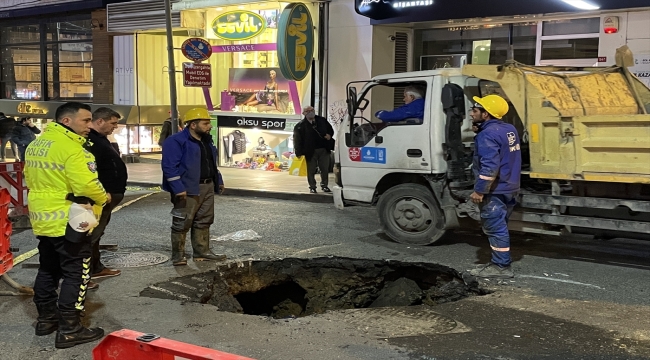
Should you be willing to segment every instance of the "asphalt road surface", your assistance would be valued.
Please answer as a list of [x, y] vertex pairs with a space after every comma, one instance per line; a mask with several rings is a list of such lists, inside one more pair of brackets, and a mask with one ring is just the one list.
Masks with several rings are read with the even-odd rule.
[[[302, 318], [278, 320], [264, 317], [220, 312], [213, 306], [173, 299], [142, 298], [139, 293], [150, 285], [182, 276], [206, 272], [215, 268], [215, 264], [189, 262], [189, 266], [176, 268], [168, 262], [155, 266], [123, 268], [121, 277], [100, 280], [100, 289], [88, 295], [86, 323], [104, 327], [107, 332], [126, 328], [258, 359], [641, 359], [650, 358], [650, 242], [617, 239], [602, 241], [579, 237], [568, 239], [541, 236], [515, 235], [512, 240], [515, 280], [481, 282], [491, 293], [431, 307], [420, 306], [369, 313], [364, 310], [334, 311]], [[210, 231], [216, 236], [250, 228], [262, 237], [256, 241], [238, 242], [212, 242], [213, 251], [227, 254], [232, 264], [249, 260], [296, 257], [303, 258], [330, 256], [437, 263], [463, 272], [489, 260], [487, 241], [477, 228], [469, 227], [432, 246], [424, 247], [402, 245], [390, 241], [380, 231], [374, 208], [353, 207], [340, 211], [327, 204], [223, 196], [217, 199], [216, 220]], [[170, 254], [169, 228], [171, 207], [167, 193], [132, 192], [124, 201], [140, 199], [116, 212], [104, 238], [104, 243], [118, 243], [119, 251]], [[2, 297], [0, 303], [0, 359], [89, 359], [95, 343], [55, 351], [53, 336], [34, 337], [35, 308], [29, 297]], [[31, 286], [36, 273], [35, 257], [11, 270], [10, 275], [22, 284]], [[12, 235], [12, 244], [24, 253], [36, 247], [37, 242], [29, 229]], [[435, 322], [454, 322], [454, 331], [434, 332]]]

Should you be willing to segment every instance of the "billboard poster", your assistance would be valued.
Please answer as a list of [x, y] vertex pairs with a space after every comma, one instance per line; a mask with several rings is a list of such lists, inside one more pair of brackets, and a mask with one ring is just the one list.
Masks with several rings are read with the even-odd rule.
[[290, 87], [289, 81], [281, 75], [279, 68], [233, 68], [229, 70], [229, 87], [226, 95], [229, 99], [224, 103], [222, 98], [222, 110], [227, 111], [250, 112], [257, 112], [290, 114], [294, 113], [293, 104], [289, 95]]

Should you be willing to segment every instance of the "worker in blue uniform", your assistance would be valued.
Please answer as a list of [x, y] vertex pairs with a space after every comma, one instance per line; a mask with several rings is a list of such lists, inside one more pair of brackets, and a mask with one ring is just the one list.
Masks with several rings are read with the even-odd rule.
[[484, 278], [511, 278], [515, 276], [511, 267], [510, 244], [508, 225], [508, 219], [516, 203], [516, 198], [520, 189], [521, 159], [520, 139], [515, 127], [500, 120], [509, 110], [508, 103], [501, 97], [497, 95], [489, 95], [482, 98], [474, 97], [475, 104], [472, 109], [471, 116], [476, 131], [473, 170], [476, 181], [473, 192], [470, 197], [473, 202], [479, 204], [482, 228], [484, 232], [488, 237], [492, 252], [491, 262], [471, 271], [472, 275]]
[[197, 108], [187, 111], [185, 118], [185, 129], [169, 137], [164, 142], [161, 165], [163, 173], [163, 190], [170, 192], [174, 207], [172, 214], [173, 218], [171, 230], [172, 254], [172, 262], [174, 266], [188, 265], [185, 253], [186, 233], [191, 230], [191, 239], [194, 261], [221, 261], [226, 259], [226, 255], [213, 253], [210, 248], [210, 227], [214, 221], [214, 193], [223, 193], [224, 187], [223, 179], [217, 167], [217, 151], [210, 134], [212, 127], [209, 112], [204, 108]]
[[404, 91], [404, 102], [405, 104], [392, 111], [384, 110], [380, 110], [374, 115], [383, 122], [390, 123], [398, 122], [409, 119], [413, 119], [415, 124], [420, 124], [423, 122], [425, 106], [424, 91], [420, 87], [414, 86], [407, 86]]

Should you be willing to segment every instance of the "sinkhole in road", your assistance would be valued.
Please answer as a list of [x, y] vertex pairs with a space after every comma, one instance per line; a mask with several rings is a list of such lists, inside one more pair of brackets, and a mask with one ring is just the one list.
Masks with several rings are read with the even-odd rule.
[[421, 305], [433, 305], [462, 299], [469, 296], [486, 294], [486, 290], [481, 289], [475, 278], [445, 266], [429, 263], [411, 263], [388, 260], [371, 260], [329, 257], [306, 259], [289, 258], [271, 261], [254, 261], [234, 262], [218, 266], [215, 270], [199, 274], [185, 276], [149, 286], [141, 292], [141, 296], [199, 302], [213, 305], [224, 311], [277, 318], [302, 317], [334, 310]]

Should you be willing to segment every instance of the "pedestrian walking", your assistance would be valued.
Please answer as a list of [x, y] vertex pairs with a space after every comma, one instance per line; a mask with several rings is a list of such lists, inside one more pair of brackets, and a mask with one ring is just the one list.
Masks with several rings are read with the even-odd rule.
[[122, 271], [106, 268], [101, 261], [100, 241], [111, 218], [112, 211], [121, 203], [124, 198], [128, 177], [127, 168], [119, 153], [110, 142], [109, 137], [117, 127], [121, 115], [112, 109], [105, 107], [99, 107], [93, 114], [90, 132], [88, 137], [91, 143], [89, 150], [95, 157], [97, 166], [98, 177], [105, 190], [110, 194], [111, 200], [103, 209], [98, 225], [93, 231], [91, 235], [92, 253], [91, 270], [92, 280], [108, 277], [119, 276]]
[[11, 141], [17, 146], [18, 152], [20, 156], [20, 160], [24, 162], [25, 158], [25, 152], [27, 147], [30, 143], [36, 139], [36, 135], [41, 133], [41, 130], [39, 129], [32, 123], [31, 118], [25, 117], [20, 119], [20, 120], [13, 129], [12, 132]]
[[0, 112], [0, 162], [6, 162], [6, 147], [8, 143], [10, 144], [15, 160], [20, 161], [18, 151], [16, 144], [12, 140], [13, 130], [15, 127], [17, 122], [14, 118], [5, 116], [5, 114]]
[[491, 262], [471, 271], [472, 275], [485, 278], [511, 278], [515, 276], [511, 267], [510, 244], [510, 239], [508, 227], [508, 220], [516, 203], [516, 198], [520, 189], [521, 159], [520, 139], [515, 127], [500, 120], [509, 110], [508, 103], [501, 97], [497, 95], [489, 95], [482, 98], [474, 97], [475, 104], [472, 109], [471, 117], [477, 132], [475, 139], [475, 151], [473, 165], [473, 170], [476, 181], [473, 192], [470, 197], [473, 202], [479, 204], [482, 229], [488, 237], [492, 252]]
[[[89, 232], [97, 222], [96, 217], [101, 211], [101, 207], [111, 200], [98, 179], [95, 158], [86, 148], [88, 144], [86, 138], [89, 132], [92, 118], [91, 109], [88, 105], [73, 102], [64, 104], [56, 110], [55, 122], [49, 123], [41, 136], [29, 145], [26, 151], [25, 168], [26, 183], [29, 188], [29, 214], [33, 230], [39, 241], [39, 268], [34, 287], [34, 299], [38, 312], [38, 321], [36, 325], [36, 336], [44, 336], [56, 331], [55, 348], [66, 348], [100, 339], [105, 334], [102, 328], [88, 329], [81, 325], [80, 321], [91, 276], [90, 271], [91, 250]], [[60, 293], [56, 294], [61, 278]]]
[[307, 163], [307, 177], [309, 188], [311, 193], [317, 193], [315, 174], [319, 168], [321, 180], [320, 186], [323, 192], [330, 193], [329, 184], [330, 155], [335, 143], [333, 138], [334, 132], [333, 128], [325, 118], [316, 115], [313, 107], [308, 106], [303, 109], [304, 118], [294, 129], [294, 147], [296, 156], [304, 156]]
[[163, 190], [170, 192], [173, 205], [171, 234], [172, 250], [172, 262], [174, 266], [186, 265], [185, 246], [187, 232], [191, 229], [191, 239], [194, 261], [202, 261], [206, 260], [219, 261], [227, 259], [225, 255], [215, 254], [210, 250], [210, 238], [209, 229], [214, 220], [214, 193], [223, 193], [224, 187], [221, 175], [217, 168], [217, 151], [210, 134], [212, 128], [209, 114], [207, 110], [202, 108], [196, 108], [188, 111], [185, 117], [186, 125], [184, 130], [169, 137], [164, 144], [162, 154]]

